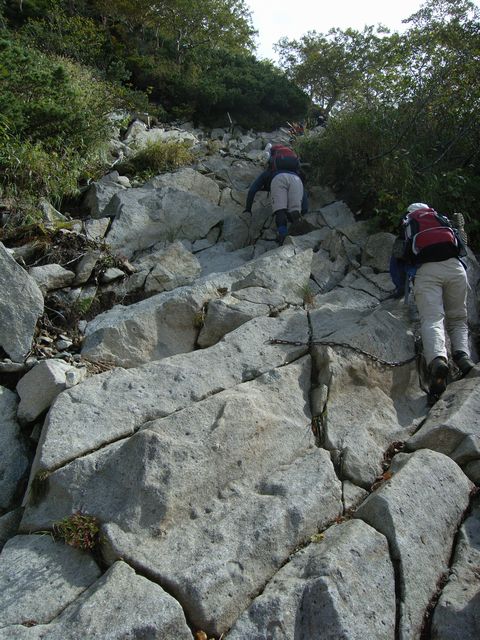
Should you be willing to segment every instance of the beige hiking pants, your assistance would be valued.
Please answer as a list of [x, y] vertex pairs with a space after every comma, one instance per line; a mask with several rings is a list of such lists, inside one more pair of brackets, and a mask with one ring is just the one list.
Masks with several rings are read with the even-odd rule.
[[452, 352], [463, 351], [469, 355], [466, 297], [467, 299], [467, 279], [464, 267], [457, 258], [452, 258], [445, 261], [425, 263], [418, 268], [415, 276], [414, 289], [415, 300], [421, 321], [421, 333], [425, 359], [428, 365], [436, 356], [447, 356], [445, 329], [451, 341]]
[[290, 173], [279, 173], [272, 179], [270, 188], [271, 196], [271, 200], [273, 213], [280, 210], [286, 210], [290, 212], [296, 211], [301, 212], [301, 206], [303, 195], [303, 185], [302, 181], [298, 175]]

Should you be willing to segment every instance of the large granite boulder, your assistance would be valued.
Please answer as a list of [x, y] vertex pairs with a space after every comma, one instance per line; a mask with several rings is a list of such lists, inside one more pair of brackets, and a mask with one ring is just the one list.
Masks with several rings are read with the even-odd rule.
[[44, 307], [43, 296], [37, 284], [28, 274], [13, 258], [0, 242], [0, 272], [2, 276], [0, 280], [0, 345], [12, 360], [19, 362], [23, 361], [31, 349], [34, 331], [38, 318], [42, 315]]

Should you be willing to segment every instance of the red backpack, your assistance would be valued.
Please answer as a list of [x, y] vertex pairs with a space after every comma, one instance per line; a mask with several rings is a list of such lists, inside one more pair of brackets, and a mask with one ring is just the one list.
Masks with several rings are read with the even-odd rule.
[[424, 208], [408, 213], [403, 222], [406, 242], [410, 247], [411, 254], [420, 262], [424, 261], [445, 260], [449, 258], [459, 256], [461, 244], [456, 232], [447, 217], [441, 215], [431, 208]]
[[297, 173], [300, 169], [300, 163], [297, 155], [290, 147], [278, 144], [272, 146], [270, 151], [269, 168], [272, 172], [281, 171], [288, 171]]

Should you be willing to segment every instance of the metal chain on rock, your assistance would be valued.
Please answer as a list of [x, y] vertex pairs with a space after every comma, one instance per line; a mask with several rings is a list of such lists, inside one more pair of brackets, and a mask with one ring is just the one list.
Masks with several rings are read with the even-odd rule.
[[400, 367], [416, 360], [419, 355], [416, 354], [409, 358], [401, 361], [395, 361], [391, 362], [369, 353], [358, 347], [345, 343], [330, 341], [313, 341], [306, 343], [307, 342], [292, 341], [277, 339], [272, 339], [268, 342], [271, 344], [287, 344], [295, 346], [310, 346], [315, 345], [335, 347], [345, 348], [360, 354], [375, 362], [391, 367]]

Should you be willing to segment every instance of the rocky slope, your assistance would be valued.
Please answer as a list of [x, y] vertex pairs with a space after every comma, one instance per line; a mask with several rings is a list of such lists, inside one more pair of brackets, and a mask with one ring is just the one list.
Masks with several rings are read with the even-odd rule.
[[[453, 380], [441, 400], [429, 412], [420, 385], [417, 330], [409, 307], [394, 297], [387, 266], [393, 237], [385, 233], [375, 234], [326, 188], [310, 187], [309, 233], [297, 227], [279, 248], [266, 193], [257, 196], [252, 216], [243, 212], [247, 186], [261, 170], [265, 143], [283, 139], [282, 132], [240, 135], [214, 130], [209, 140], [200, 130], [147, 128], [137, 121], [124, 140], [111, 142], [117, 158], [149, 139], [188, 139], [198, 155], [194, 165], [136, 185], [114, 171], [90, 186], [83, 203], [88, 215], [63, 221], [47, 248], [31, 243], [0, 248], [0, 345], [2, 349], [0, 399], [0, 639], [122, 638], [284, 640], [474, 640], [480, 631], [480, 506], [475, 489], [480, 481], [480, 396], [477, 366], [464, 380]], [[471, 329], [477, 328], [479, 265], [469, 254]], [[45, 205], [45, 224], [57, 229], [62, 216]], [[70, 532], [74, 547], [60, 540]]]

